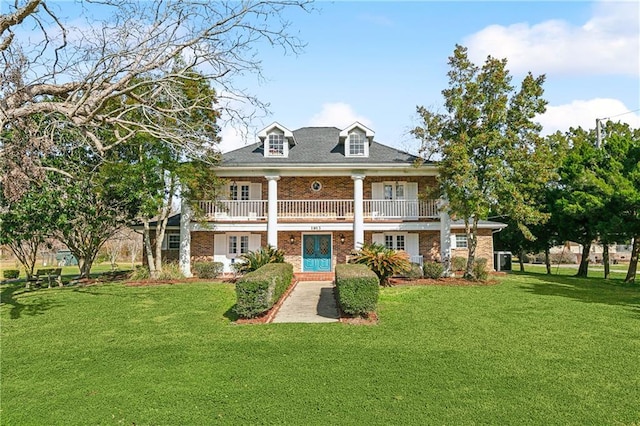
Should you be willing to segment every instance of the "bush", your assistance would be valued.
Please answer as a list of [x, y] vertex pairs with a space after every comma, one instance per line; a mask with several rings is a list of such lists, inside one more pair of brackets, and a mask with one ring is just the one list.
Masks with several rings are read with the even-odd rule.
[[162, 265], [162, 271], [158, 275], [157, 280], [179, 280], [184, 278], [184, 274], [182, 272], [178, 263], [172, 263], [167, 263]]
[[424, 276], [428, 278], [434, 279], [438, 279], [442, 276], [444, 272], [444, 268], [442, 264], [437, 262], [428, 262], [423, 264], [423, 268]]
[[453, 271], [465, 271], [467, 266], [467, 259], [466, 257], [454, 256], [451, 260], [451, 267]]
[[423, 277], [423, 270], [422, 268], [419, 264], [415, 263], [411, 263], [410, 268], [410, 269], [406, 271], [403, 275], [405, 277], [411, 279], [419, 279]]
[[243, 274], [254, 271], [269, 263], [284, 263], [284, 252], [271, 246], [263, 247], [255, 251], [251, 251], [240, 256], [239, 260], [240, 261], [234, 264], [236, 272]]
[[350, 315], [365, 315], [376, 310], [380, 285], [377, 276], [365, 264], [340, 264], [335, 267], [336, 287], [336, 295], [338, 304], [343, 312]]
[[193, 266], [193, 270], [196, 276], [200, 278], [209, 279], [216, 278], [222, 274], [224, 267], [222, 262], [195, 262]]
[[576, 264], [577, 262], [576, 254], [566, 251], [559, 253], [554, 253], [550, 254], [550, 262], [553, 264]]
[[145, 266], [141, 265], [137, 265], [132, 273], [130, 277], [131, 280], [134, 281], [146, 280], [150, 278], [150, 273], [149, 269]]
[[411, 269], [411, 264], [409, 260], [409, 255], [405, 252], [392, 250], [381, 244], [375, 243], [364, 244], [361, 249], [354, 253], [351, 257], [350, 262], [358, 264], [366, 264], [377, 276], [381, 285], [389, 285], [389, 278], [407, 271]]
[[473, 269], [473, 273], [476, 279], [481, 281], [485, 281], [488, 279], [487, 260], [486, 258], [477, 258], [474, 262]]
[[239, 279], [236, 284], [236, 294], [237, 300], [235, 308], [235, 312], [240, 316], [246, 318], [253, 318], [269, 310], [282, 296], [291, 283], [293, 276], [293, 265], [286, 263], [270, 263], [254, 271], [248, 273]]
[[17, 269], [8, 269], [3, 271], [3, 277], [6, 279], [14, 279], [18, 278], [20, 271]]

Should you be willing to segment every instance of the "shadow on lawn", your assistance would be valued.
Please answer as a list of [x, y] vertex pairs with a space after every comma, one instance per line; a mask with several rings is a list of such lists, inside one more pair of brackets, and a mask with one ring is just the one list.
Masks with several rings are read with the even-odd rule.
[[48, 310], [61, 305], [59, 302], [54, 302], [43, 297], [37, 297], [24, 299], [27, 303], [23, 303], [14, 296], [32, 292], [24, 288], [24, 282], [16, 282], [5, 286], [0, 293], [0, 303], [11, 306], [10, 311], [10, 319], [18, 319], [23, 315], [34, 316], [43, 314]]
[[628, 307], [640, 318], [640, 286], [624, 284], [621, 278], [609, 280], [589, 278], [585, 279], [570, 276], [548, 275], [544, 274], [512, 272], [516, 276], [528, 277], [527, 283], [519, 288], [534, 294], [567, 297], [585, 303], [601, 303]]

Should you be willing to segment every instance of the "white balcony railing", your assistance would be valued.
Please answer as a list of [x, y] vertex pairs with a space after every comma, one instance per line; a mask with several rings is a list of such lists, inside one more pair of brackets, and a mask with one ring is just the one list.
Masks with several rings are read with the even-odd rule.
[[204, 214], [208, 219], [219, 220], [253, 220], [266, 219], [267, 207], [267, 200], [221, 200], [219, 201], [200, 201], [199, 204]]
[[339, 219], [353, 218], [353, 200], [282, 200], [278, 202], [278, 217], [287, 218], [316, 218]]
[[[354, 200], [279, 200], [277, 204], [278, 212], [278, 218], [286, 219], [353, 220], [354, 212]], [[364, 219], [379, 220], [391, 219], [396, 220], [412, 220], [426, 218], [438, 218], [439, 214], [436, 200], [363, 200]], [[244, 201], [228, 200], [215, 201], [199, 201], [200, 207], [207, 218], [211, 220], [263, 220], [267, 218], [267, 200], [248, 200]]]
[[364, 216], [375, 220], [380, 219], [398, 219], [437, 218], [439, 214], [436, 200], [364, 200]]

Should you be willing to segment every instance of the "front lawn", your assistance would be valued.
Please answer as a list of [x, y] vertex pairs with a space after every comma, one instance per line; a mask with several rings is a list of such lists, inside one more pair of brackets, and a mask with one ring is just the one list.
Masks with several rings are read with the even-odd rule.
[[235, 296], [231, 284], [199, 283], [129, 288], [119, 284], [23, 292], [18, 284], [2, 285], [1, 424], [135, 424], [139, 425], [252, 424], [603, 424], [636, 425], [640, 423], [640, 289], [612, 281], [515, 273], [502, 279], [498, 285], [465, 287], [398, 287], [381, 289], [378, 325], [300, 324], [234, 325], [231, 310]]

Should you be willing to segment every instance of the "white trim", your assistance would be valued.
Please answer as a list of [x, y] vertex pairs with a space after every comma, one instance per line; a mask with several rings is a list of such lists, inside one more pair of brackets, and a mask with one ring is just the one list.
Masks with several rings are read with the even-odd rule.
[[346, 138], [355, 128], [362, 130], [367, 138], [370, 140], [374, 138], [375, 132], [371, 129], [357, 121], [352, 124], [346, 128], [341, 131], [339, 135], [340, 138]]
[[246, 177], [262, 177], [266, 174], [273, 173], [285, 177], [319, 176], [320, 171], [322, 177], [335, 176], [350, 176], [355, 173], [360, 173], [370, 176], [387, 176], [391, 177], [410, 176], [438, 176], [437, 164], [426, 164], [416, 168], [410, 164], [369, 163], [365, 164], [322, 164], [316, 163], [271, 165], [263, 163], [252, 163], [239, 166], [216, 166], [216, 175], [223, 178]]

